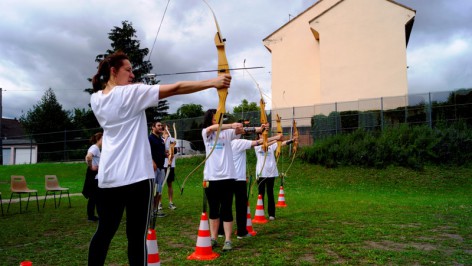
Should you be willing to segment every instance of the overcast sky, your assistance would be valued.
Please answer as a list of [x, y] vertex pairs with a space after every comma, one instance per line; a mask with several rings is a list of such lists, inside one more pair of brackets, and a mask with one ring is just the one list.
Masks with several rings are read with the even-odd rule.
[[[53, 0], [0, 0], [0, 87], [3, 91], [3, 117], [18, 118], [38, 103], [47, 88], [52, 88], [64, 109], [88, 108], [89, 95], [82, 90], [91, 86], [87, 79], [96, 72], [95, 57], [110, 48], [109, 31], [126, 19], [137, 31], [137, 37], [142, 47], [151, 49], [168, 0], [85, 0], [75, 1]], [[472, 87], [472, 0], [398, 0], [396, 1], [417, 11], [414, 25], [407, 50], [409, 93], [423, 93]], [[246, 58], [246, 66], [265, 67], [250, 71], [266, 93], [270, 95], [271, 77], [271, 55], [262, 43], [263, 39], [316, 2], [315, 0], [250, 0], [224, 1], [208, 0], [216, 14], [223, 36], [227, 39], [226, 48], [230, 68], [242, 67]], [[201, 0], [171, 0], [150, 59], [154, 68], [152, 72], [158, 74], [215, 69], [217, 56], [213, 41], [215, 26], [210, 11]], [[227, 102], [229, 112], [244, 99], [259, 102], [258, 92], [250, 78], [241, 71], [232, 71], [233, 81]], [[215, 89], [193, 95], [168, 98], [172, 112], [186, 102], [204, 105], [204, 109], [217, 106], [217, 100]], [[160, 76], [161, 84], [170, 83], [177, 81], [210, 78], [215, 74], [205, 74]]]

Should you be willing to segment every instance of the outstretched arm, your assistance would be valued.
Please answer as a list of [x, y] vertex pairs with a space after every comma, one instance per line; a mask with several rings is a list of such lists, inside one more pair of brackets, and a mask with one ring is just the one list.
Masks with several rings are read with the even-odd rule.
[[[221, 130], [234, 129], [235, 129], [235, 133], [238, 135], [244, 133], [244, 130], [241, 123], [233, 123], [231, 124], [224, 124], [222, 125]], [[218, 129], [218, 124], [214, 124], [206, 128], [206, 131], [208, 137], [212, 132], [219, 130]]]
[[195, 81], [183, 81], [172, 84], [168, 84], [160, 85], [159, 94], [159, 99], [163, 99], [175, 95], [188, 94], [196, 92], [210, 88], [224, 89], [229, 88], [231, 81], [231, 77], [228, 73], [224, 75], [221, 75], [215, 78], [207, 80]]

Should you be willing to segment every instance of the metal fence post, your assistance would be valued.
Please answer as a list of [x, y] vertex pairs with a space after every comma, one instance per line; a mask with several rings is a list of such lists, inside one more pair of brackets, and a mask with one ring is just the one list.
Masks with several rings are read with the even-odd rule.
[[335, 104], [335, 114], [334, 119], [335, 117], [335, 132], [337, 136], [338, 133], [338, 118], [339, 114], [338, 113], [337, 102], [333, 103]]
[[431, 92], [428, 93], [429, 98], [428, 101], [429, 99], [428, 110], [427, 108], [428, 112], [428, 118], [429, 126], [432, 130], [432, 105], [431, 96]]
[[381, 97], [380, 100], [380, 113], [381, 127], [381, 131], [385, 130], [384, 129], [384, 110], [383, 101], [383, 97]]
[[64, 129], [64, 144], [63, 148], [64, 146], [63, 156], [64, 156], [63, 160], [66, 161], [66, 143], [67, 135], [67, 131], [68, 130]]

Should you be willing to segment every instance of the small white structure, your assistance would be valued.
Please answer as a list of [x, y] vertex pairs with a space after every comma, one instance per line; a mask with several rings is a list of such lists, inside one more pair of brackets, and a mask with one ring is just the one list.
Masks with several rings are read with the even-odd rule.
[[177, 139], [176, 148], [176, 155], [192, 155], [199, 154], [199, 152], [191, 142], [186, 140]]
[[3, 165], [28, 164], [33, 164], [37, 163], [38, 146], [34, 140], [30, 139], [26, 136], [22, 127], [18, 120], [14, 119], [10, 119], [2, 118], [1, 126], [2, 150]]
[[3, 155], [3, 165], [28, 164], [33, 164], [37, 163], [37, 158], [38, 148], [36, 144], [27, 139], [5, 139], [2, 141], [3, 145], [2, 153]]

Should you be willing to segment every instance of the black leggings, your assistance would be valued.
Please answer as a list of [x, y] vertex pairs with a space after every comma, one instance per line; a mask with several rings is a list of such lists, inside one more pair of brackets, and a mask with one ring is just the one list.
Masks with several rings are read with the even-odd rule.
[[275, 179], [274, 177], [270, 178], [262, 177], [258, 179], [258, 193], [263, 196], [262, 197], [262, 201], [264, 202], [265, 190], [267, 187], [267, 194], [268, 200], [267, 205], [268, 215], [274, 217], [275, 217], [275, 210], [274, 189], [274, 183]]
[[125, 208], [126, 210], [126, 233], [128, 241], [128, 255], [129, 265], [145, 265], [147, 261], [146, 239], [151, 210], [153, 180], [149, 179], [143, 181], [125, 186], [113, 188], [99, 188], [97, 198], [97, 210], [99, 217], [99, 221], [97, 230], [91, 240], [89, 250], [88, 261], [88, 265], [104, 265], [109, 246], [120, 224]]
[[240, 236], [244, 236], [248, 234], [247, 227], [247, 206], [248, 202], [247, 195], [247, 188], [246, 181], [236, 181], [235, 184], [235, 201], [236, 215], [237, 231], [237, 235]]
[[232, 210], [234, 182], [237, 182], [233, 179], [226, 179], [228, 180], [214, 181], [209, 181], [209, 184], [205, 191], [208, 200], [209, 208], [209, 219], [216, 219], [220, 218], [223, 222], [232, 222], [233, 220]]

